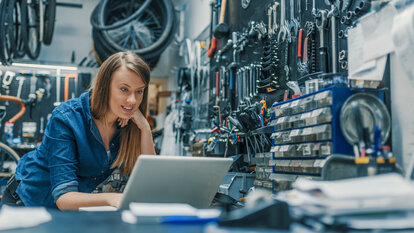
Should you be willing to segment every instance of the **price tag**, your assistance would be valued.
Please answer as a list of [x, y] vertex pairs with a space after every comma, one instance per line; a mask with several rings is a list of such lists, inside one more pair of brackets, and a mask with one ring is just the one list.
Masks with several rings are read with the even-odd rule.
[[320, 115], [322, 113], [323, 109], [319, 109], [312, 111], [312, 113], [311, 117], [315, 117]]
[[307, 135], [312, 134], [313, 131], [312, 127], [308, 127], [310, 128], [305, 128], [303, 131], [302, 135]]
[[299, 100], [291, 102], [291, 107], [295, 107], [299, 104]]
[[326, 92], [322, 92], [315, 95], [314, 100], [319, 100], [323, 99], [327, 97], [329, 93], [329, 91], [324, 91]]
[[281, 109], [283, 109], [289, 107], [290, 103], [284, 103], [286, 104], [282, 104], [280, 108]]
[[305, 113], [301, 115], [301, 119], [304, 119], [312, 117], [311, 116], [311, 112], [306, 112], [308, 113]]
[[289, 150], [289, 145], [283, 145], [285, 146], [281, 146], [280, 150], [281, 152], [285, 152]]
[[290, 134], [290, 137], [293, 137], [298, 135], [300, 131], [299, 129], [295, 129], [297, 130], [292, 130]]

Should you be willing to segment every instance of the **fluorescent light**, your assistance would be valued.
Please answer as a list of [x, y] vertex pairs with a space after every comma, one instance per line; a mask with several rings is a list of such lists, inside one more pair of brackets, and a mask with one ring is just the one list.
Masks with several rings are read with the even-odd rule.
[[55, 69], [68, 70], [74, 70], [74, 71], [78, 70], [78, 68], [73, 66], [66, 66], [48, 65], [36, 64], [18, 63], [13, 63], [12, 66], [21, 67], [33, 68], [50, 69]]

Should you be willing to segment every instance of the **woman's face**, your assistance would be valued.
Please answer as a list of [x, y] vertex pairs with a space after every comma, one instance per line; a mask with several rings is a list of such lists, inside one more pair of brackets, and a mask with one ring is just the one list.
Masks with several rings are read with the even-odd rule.
[[110, 121], [114, 121], [120, 118], [124, 118], [129, 119], [135, 111], [137, 111], [142, 101], [144, 90], [146, 86], [141, 77], [124, 67], [121, 67], [113, 73], [112, 80], [110, 84], [109, 103], [109, 112], [106, 118]]

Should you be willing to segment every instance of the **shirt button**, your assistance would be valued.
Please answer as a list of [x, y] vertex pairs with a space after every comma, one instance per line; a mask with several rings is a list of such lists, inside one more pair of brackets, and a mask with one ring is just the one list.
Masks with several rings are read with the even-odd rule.
[[103, 174], [104, 172], [102, 169], [101, 173]]
[[92, 178], [95, 180], [97, 180], [97, 178], [95, 177]]

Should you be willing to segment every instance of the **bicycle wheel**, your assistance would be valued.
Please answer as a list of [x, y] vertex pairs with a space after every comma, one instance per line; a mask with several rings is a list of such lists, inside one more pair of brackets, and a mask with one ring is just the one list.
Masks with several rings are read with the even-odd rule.
[[0, 142], [0, 192], [1, 190], [0, 197], [0, 201], [1, 199], [1, 195], [3, 192], [7, 184], [7, 182], [14, 173], [17, 166], [18, 160], [19, 162], [20, 157], [14, 150], [5, 144]]
[[[0, 12], [1, 17], [0, 20], [0, 50], [1, 48], [0, 54], [0, 58], [3, 65], [8, 65], [12, 63], [12, 59], [16, 44], [15, 43], [14, 32], [12, 12], [12, 8], [14, 7], [14, 1], [6, 0], [1, 1]], [[9, 4], [12, 3], [12, 5]]]
[[40, 52], [41, 44], [39, 30], [40, 25], [38, 12], [39, 13], [38, 5], [33, 1], [29, 4], [27, 4], [27, 1], [23, 0], [21, 9], [22, 17], [22, 21], [26, 22], [26, 27], [22, 27], [22, 37], [24, 42], [26, 54], [33, 60], [39, 56]]
[[14, 31], [14, 35], [16, 43], [16, 46], [14, 56], [16, 58], [20, 58], [24, 57], [26, 53], [25, 54], [24, 42], [22, 36], [22, 29], [23, 23], [22, 22], [21, 5], [21, 1], [23, 0], [15, 0], [12, 15], [13, 19]]
[[54, 31], [55, 20], [56, 6], [56, 0], [49, 0], [46, 2], [46, 6], [44, 16], [45, 14], [44, 21], [44, 32], [43, 43], [46, 45], [50, 45], [51, 43]]
[[[162, 0], [162, 4], [154, 1], [143, 13], [138, 16], [128, 24], [113, 30], [106, 30], [101, 32], [105, 41], [113, 48], [118, 51], [132, 50], [141, 56], [148, 58], [157, 57], [167, 47], [175, 32], [175, 24], [176, 20], [173, 5], [171, 0]], [[121, 3], [112, 0], [108, 3], [106, 8], [99, 14], [100, 21], [104, 22], [105, 25], [110, 25], [119, 20], [126, 19], [131, 12], [130, 8], [134, 9], [139, 9], [142, 4], [140, 1], [136, 2], [132, 5], [126, 1]]]

